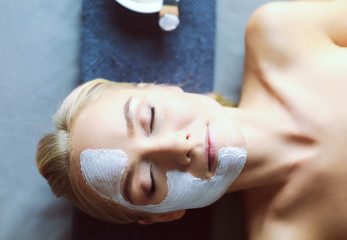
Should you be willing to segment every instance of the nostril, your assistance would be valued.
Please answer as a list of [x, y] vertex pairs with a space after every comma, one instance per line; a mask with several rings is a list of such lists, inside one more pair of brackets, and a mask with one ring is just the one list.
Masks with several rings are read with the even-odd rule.
[[189, 160], [191, 157], [191, 151], [189, 151], [186, 153], [186, 156]]
[[192, 159], [191, 158], [191, 151], [189, 151], [186, 153], [186, 157], [184, 163], [185, 165], [190, 163]]

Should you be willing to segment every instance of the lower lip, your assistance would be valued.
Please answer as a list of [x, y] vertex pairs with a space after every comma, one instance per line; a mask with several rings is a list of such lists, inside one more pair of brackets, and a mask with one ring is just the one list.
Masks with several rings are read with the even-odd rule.
[[213, 164], [215, 160], [215, 144], [213, 136], [212, 136], [210, 131], [209, 126], [207, 126], [207, 130], [206, 137], [205, 142], [206, 140], [205, 154], [205, 158], [206, 156], [209, 171], [210, 171]]

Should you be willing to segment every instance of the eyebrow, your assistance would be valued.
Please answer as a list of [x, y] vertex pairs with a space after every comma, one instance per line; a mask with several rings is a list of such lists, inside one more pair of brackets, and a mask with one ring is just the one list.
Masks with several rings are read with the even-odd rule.
[[134, 165], [131, 165], [130, 168], [125, 176], [125, 179], [123, 188], [123, 192], [125, 196], [126, 200], [133, 204], [133, 201], [130, 194], [130, 187], [134, 173]]
[[126, 102], [123, 109], [124, 113], [124, 116], [127, 124], [128, 134], [131, 136], [135, 135], [134, 134], [134, 127], [133, 118], [132, 114], [130, 110], [130, 106], [132, 101], [132, 95]]

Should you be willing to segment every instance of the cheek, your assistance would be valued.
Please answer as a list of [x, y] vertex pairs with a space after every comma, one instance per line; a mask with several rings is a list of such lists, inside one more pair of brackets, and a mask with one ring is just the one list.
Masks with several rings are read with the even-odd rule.
[[208, 120], [216, 117], [220, 117], [221, 110], [221, 106], [215, 101], [207, 96], [195, 94], [184, 93], [179, 95], [175, 94], [167, 94], [166, 96], [162, 95], [156, 99], [158, 111], [157, 112], [157, 132], [160, 133], [163, 131], [170, 131], [179, 130], [186, 127], [194, 122], [198, 119]]
[[179, 122], [191, 121], [192, 120], [196, 117], [198, 116], [206, 113], [206, 108], [209, 108], [210, 103], [203, 97], [204, 96], [183, 94], [175, 100], [170, 101], [167, 105], [168, 105], [167, 111], [170, 115], [171, 118], [174, 119]]
[[182, 93], [184, 92], [183, 89], [179, 88], [181, 87], [174, 86], [170, 86], [160, 85], [162, 86], [158, 86], [162, 89], [163, 89], [171, 91], [175, 93]]
[[167, 131], [177, 130], [184, 126], [186, 123], [190, 121], [190, 118], [189, 120], [191, 114], [188, 108], [180, 101], [176, 101], [176, 102], [169, 100], [170, 101], [166, 101], [162, 100], [158, 106], [157, 112], [156, 114], [157, 118], [156, 127], [156, 131], [160, 134]]

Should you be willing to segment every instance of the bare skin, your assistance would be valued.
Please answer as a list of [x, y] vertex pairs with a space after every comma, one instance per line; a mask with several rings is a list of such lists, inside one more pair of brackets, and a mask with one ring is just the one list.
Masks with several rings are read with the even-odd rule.
[[[211, 177], [204, 155], [207, 126], [215, 138], [216, 154], [221, 147], [234, 146], [247, 148], [248, 157], [244, 169], [227, 191], [244, 190], [248, 239], [272, 240], [347, 239], [347, 150], [347, 109], [345, 105], [347, 98], [347, 1], [306, 1], [270, 3], [255, 11], [248, 24], [246, 34], [246, 54], [242, 98], [238, 108], [223, 107], [207, 97], [184, 93], [180, 89], [161, 86], [138, 86], [131, 89], [118, 89], [85, 108], [76, 119], [72, 131], [72, 145], [77, 157], [83, 149], [90, 148], [123, 149], [129, 156], [129, 161], [136, 166], [129, 192], [134, 202], [139, 205], [157, 204], [167, 196], [165, 173], [173, 169], [179, 169], [201, 178]], [[169, 221], [181, 218], [185, 210], [181, 209], [163, 214], [153, 214], [153, 219], [139, 220], [141, 224]], [[133, 114], [134, 134], [128, 134], [124, 111], [126, 102], [133, 98], [129, 108]], [[143, 163], [152, 164], [157, 185], [155, 194], [147, 194], [152, 182], [149, 172], [140, 170]], [[156, 106], [156, 117], [153, 133], [149, 124], [152, 118], [151, 109]], [[80, 171], [78, 162], [76, 171]], [[99, 201], [104, 202], [99, 196]]]
[[235, 110], [230, 110], [232, 115], [237, 118], [246, 139], [249, 156], [244, 171], [230, 188], [228, 192], [244, 189], [247, 229], [249, 239], [279, 240], [322, 239], [347, 239], [347, 150], [347, 109], [345, 104], [347, 99], [347, 1], [309, 1], [270, 3], [257, 10], [250, 19], [246, 33], [246, 53], [243, 91], [239, 110], [244, 114], [235, 114]]

